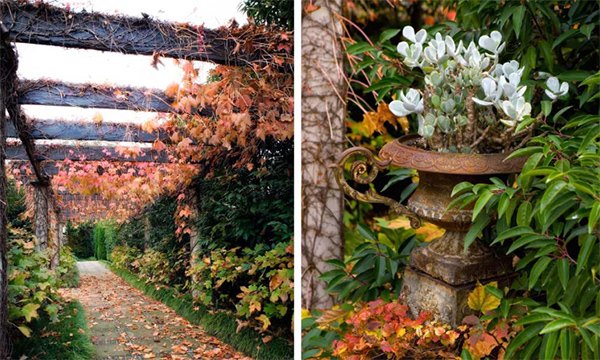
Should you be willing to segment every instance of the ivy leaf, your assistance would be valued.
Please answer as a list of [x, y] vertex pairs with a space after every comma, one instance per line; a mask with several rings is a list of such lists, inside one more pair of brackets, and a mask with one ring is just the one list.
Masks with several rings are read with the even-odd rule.
[[497, 296], [490, 294], [485, 290], [486, 286], [497, 288], [497, 282], [492, 282], [484, 286], [478, 282], [474, 290], [470, 292], [467, 299], [467, 303], [469, 307], [473, 310], [483, 312], [481, 313], [486, 313], [497, 308], [500, 304], [501, 300]]
[[18, 326], [19, 331], [25, 336], [28, 338], [31, 336], [31, 329], [28, 327], [24, 325], [20, 325], [22, 326]]
[[26, 305], [21, 309], [22, 316], [23, 315], [24, 316], [27, 322], [31, 322], [32, 318], [37, 318], [39, 314], [38, 314], [37, 310], [38, 310], [40, 306], [39, 304], [30, 303]]

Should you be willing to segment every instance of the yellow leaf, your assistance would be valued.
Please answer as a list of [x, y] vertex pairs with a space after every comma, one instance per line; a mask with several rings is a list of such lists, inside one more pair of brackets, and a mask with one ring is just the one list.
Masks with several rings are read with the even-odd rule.
[[[440, 237], [445, 233], [445, 230], [433, 224], [426, 222], [425, 221], [419, 229], [415, 229], [415, 234], [423, 236], [423, 241], [428, 242]], [[406, 229], [410, 228], [410, 220], [404, 216], [400, 216], [390, 221], [386, 227], [390, 229], [407, 228]]]
[[310, 310], [303, 308], [302, 307], [301, 314], [301, 319], [303, 320], [312, 316]]
[[259, 316], [255, 318], [263, 323], [262, 328], [263, 330], [267, 330], [268, 328], [271, 324], [270, 319], [264, 314], [262, 314]]
[[[479, 283], [478, 282], [475, 288], [468, 296], [468, 300], [467, 301], [469, 308], [480, 312], [485, 313], [492, 310], [497, 308], [500, 304], [501, 300], [494, 296], [485, 292], [485, 286]], [[498, 285], [496, 281], [486, 284], [486, 286], [498, 287]]]
[[31, 329], [24, 325], [22, 325], [17, 328], [21, 331], [21, 333], [24, 335], [29, 338], [31, 335]]

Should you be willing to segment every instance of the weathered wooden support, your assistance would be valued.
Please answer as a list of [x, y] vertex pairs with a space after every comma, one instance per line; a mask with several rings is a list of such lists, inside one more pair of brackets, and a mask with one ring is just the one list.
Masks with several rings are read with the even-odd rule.
[[[137, 156], [130, 155], [126, 153], [120, 153], [114, 148], [99, 146], [54, 145], [53, 145], [36, 145], [35, 161], [41, 161], [52, 160], [59, 161], [68, 159], [72, 161], [98, 161], [102, 160], [115, 161], [138, 162], [149, 162], [162, 163], [177, 162], [171, 157], [164, 151], [159, 151], [149, 148], [142, 149]], [[27, 160], [28, 158], [24, 148], [19, 143], [7, 145], [6, 154], [8, 160]]]
[[85, 108], [99, 108], [144, 111], [167, 112], [172, 112], [173, 99], [165, 95], [163, 91], [156, 89], [125, 87], [116, 87], [94, 84], [72, 84], [46, 80], [20, 80], [18, 84], [18, 100], [20, 104], [59, 106], [75, 106]]
[[50, 222], [49, 195], [49, 186], [35, 182], [31, 184], [33, 190], [34, 208], [34, 231], [36, 239], [36, 250], [43, 251], [47, 249], [49, 241]]
[[[164, 131], [152, 132], [147, 132], [141, 129], [140, 125], [123, 123], [113, 123], [105, 122], [98, 124], [87, 122], [78, 122], [58, 120], [30, 119], [30, 134], [33, 139], [66, 140], [86, 140], [109, 141], [148, 142], [159, 140], [166, 142], [170, 141], [169, 137]], [[13, 124], [9, 123], [7, 127], [8, 137], [18, 137], [18, 133]]]
[[145, 213], [144, 218], [144, 230], [143, 234], [144, 238], [144, 250], [146, 250], [150, 245], [150, 238], [152, 229], [149, 215]]
[[18, 102], [17, 85], [17, 75], [18, 59], [15, 51], [12, 46], [8, 41], [8, 36], [6, 35], [3, 41], [5, 51], [3, 51], [3, 75], [1, 80], [5, 89], [5, 108], [23, 146], [23, 151], [27, 158], [31, 163], [35, 175], [39, 184], [49, 184], [49, 179], [48, 175], [44, 173], [40, 163], [35, 156], [35, 146], [33, 138], [30, 135], [31, 131]]
[[8, 120], [6, 115], [7, 103], [10, 97], [9, 91], [10, 87], [6, 81], [7, 77], [10, 77], [9, 68], [11, 60], [10, 56], [11, 46], [8, 41], [8, 35], [2, 24], [0, 24], [0, 359], [7, 359], [10, 357], [8, 312], [8, 271], [7, 252], [8, 248], [7, 215], [7, 183], [5, 163], [6, 135], [6, 124]]
[[49, 205], [49, 222], [48, 241], [48, 245], [50, 260], [50, 268], [55, 269], [59, 266], [60, 258], [60, 251], [59, 230], [60, 214], [60, 210], [55, 202], [51, 201]]
[[187, 24], [174, 24], [156, 21], [148, 17], [136, 18], [108, 15], [90, 12], [71, 12], [65, 9], [45, 4], [32, 4], [15, 1], [5, 1], [0, 4], [1, 20], [10, 31], [11, 40], [18, 42], [75, 48], [117, 52], [129, 54], [163, 56], [191, 60], [207, 61], [227, 65], [248, 65], [252, 63], [272, 63], [272, 55], [287, 56], [286, 52], [272, 45], [273, 40], [267, 31], [258, 35], [224, 27], [214, 30]]

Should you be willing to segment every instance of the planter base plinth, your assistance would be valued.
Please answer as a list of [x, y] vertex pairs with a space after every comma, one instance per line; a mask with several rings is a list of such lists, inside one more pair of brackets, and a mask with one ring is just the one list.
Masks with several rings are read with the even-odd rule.
[[510, 257], [498, 255], [489, 247], [476, 240], [465, 253], [464, 249], [464, 238], [466, 233], [462, 231], [446, 230], [444, 235], [434, 240], [426, 246], [415, 249], [411, 252], [410, 265], [405, 272], [402, 292], [402, 296], [415, 316], [422, 311], [430, 312], [435, 319], [455, 326], [460, 325], [464, 317], [470, 313], [467, 304], [467, 297], [478, 282], [485, 284], [492, 281], [498, 281], [500, 286], [508, 284], [508, 280], [513, 276], [512, 261]]
[[450, 285], [462, 285], [499, 277], [512, 273], [512, 259], [496, 253], [489, 247], [476, 240], [469, 248], [467, 252], [464, 251], [464, 242], [465, 232], [447, 230], [444, 235], [436, 239], [426, 246], [416, 249], [411, 253], [410, 264], [412, 268], [429, 275]]
[[[447, 283], [411, 267], [407, 267], [403, 277], [403, 286], [401, 294], [401, 300], [409, 306], [412, 315], [415, 317], [424, 311], [431, 313], [434, 320], [449, 324], [453, 327], [460, 325], [464, 317], [472, 313], [467, 305], [467, 299], [469, 294], [474, 288], [476, 283], [453, 285]], [[499, 277], [485, 280], [481, 280], [481, 284], [493, 281], [498, 281], [499, 286], [506, 286], [509, 282], [511, 275], [506, 275]]]

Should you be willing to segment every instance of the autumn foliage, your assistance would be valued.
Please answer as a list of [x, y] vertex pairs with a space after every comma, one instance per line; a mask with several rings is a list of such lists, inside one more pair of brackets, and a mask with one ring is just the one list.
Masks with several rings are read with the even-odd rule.
[[[341, 359], [358, 360], [378, 358], [397, 359], [503, 359], [508, 343], [522, 327], [516, 323], [516, 317], [496, 317], [501, 303], [502, 290], [497, 287], [497, 283], [493, 282], [485, 285], [478, 284], [468, 297], [467, 304], [472, 314], [465, 317], [460, 325], [454, 328], [447, 324], [437, 322], [432, 314], [424, 312], [415, 317], [411, 314], [408, 306], [397, 299], [390, 302], [380, 299], [369, 302], [346, 303], [323, 312], [318, 315], [306, 314], [304, 321], [312, 327], [305, 330], [303, 349], [312, 358], [328, 358], [332, 356]], [[326, 348], [320, 341], [330, 338], [331, 346]], [[311, 344], [317, 345], [311, 350]]]
[[[55, 193], [81, 195], [81, 199], [59, 198], [63, 208], [68, 208], [70, 219], [77, 221], [93, 218], [113, 217], [121, 221], [139, 212], [144, 206], [163, 194], [176, 194], [188, 186], [193, 178], [201, 173], [210, 177], [215, 169], [225, 167], [253, 169], [261, 166], [259, 151], [268, 147], [269, 142], [289, 141], [293, 135], [293, 73], [289, 71], [293, 63], [292, 52], [293, 39], [291, 33], [269, 27], [251, 24], [241, 27], [231, 26], [230, 35], [238, 45], [233, 53], [256, 48], [265, 56], [254, 63], [238, 67], [219, 65], [212, 72], [209, 81], [201, 84], [198, 71], [192, 62], [184, 61], [180, 63], [184, 71], [184, 79], [166, 88], [165, 93], [173, 99], [172, 107], [174, 111], [161, 121], [157, 118], [143, 125], [141, 129], [151, 132], [168, 134], [168, 140], [155, 140], [151, 149], [168, 154], [170, 163], [93, 161], [82, 158], [67, 160], [57, 164], [58, 174], [51, 179]], [[151, 148], [119, 146], [115, 149], [119, 154], [135, 158]], [[15, 163], [14, 174], [20, 178], [31, 174], [30, 169], [22, 169]]]

